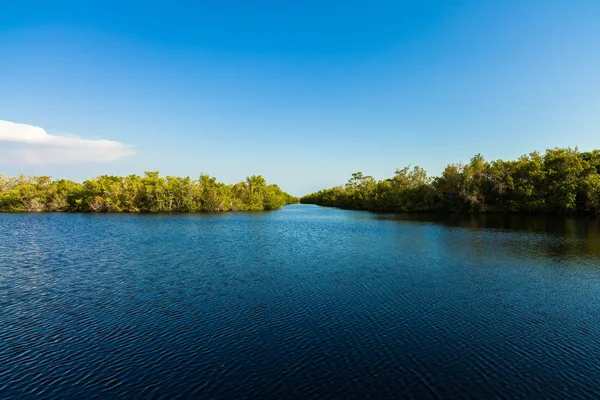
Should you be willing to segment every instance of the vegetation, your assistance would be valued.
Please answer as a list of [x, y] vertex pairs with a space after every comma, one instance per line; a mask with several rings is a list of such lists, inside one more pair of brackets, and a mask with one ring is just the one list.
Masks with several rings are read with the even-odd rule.
[[54, 181], [48, 176], [31, 177], [22, 175], [15, 178], [0, 176], [0, 211], [6, 212], [187, 212], [252, 211], [271, 210], [279, 208], [286, 204], [298, 202], [298, 199], [284, 192], [276, 185], [268, 185], [262, 176], [249, 176], [246, 181], [230, 185], [217, 182], [215, 178], [202, 174], [198, 180], [169, 176], [161, 177], [158, 172], [146, 172], [143, 176], [131, 175], [126, 177], [112, 176], [103, 176], [80, 183], [63, 179]]
[[359, 172], [354, 174], [346, 185], [320, 191], [303, 197], [300, 202], [341, 208], [385, 212], [454, 212], [458, 213], [481, 212], [550, 213], [600, 213], [600, 150], [584, 152], [569, 148], [548, 149], [544, 155], [535, 152], [525, 155], [514, 161], [487, 161], [479, 154], [473, 157], [468, 164], [452, 164], [447, 166], [439, 177], [432, 178], [420, 167], [398, 169], [392, 178], [378, 181]]

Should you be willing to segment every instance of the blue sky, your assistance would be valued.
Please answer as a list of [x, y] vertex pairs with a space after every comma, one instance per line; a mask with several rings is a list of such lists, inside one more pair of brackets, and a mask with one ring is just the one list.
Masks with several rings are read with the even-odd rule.
[[120, 2], [3, 1], [0, 10], [0, 119], [43, 128], [51, 136], [78, 136], [85, 143], [102, 139], [130, 146], [122, 157], [88, 158], [85, 152], [71, 160], [64, 152], [51, 152], [40, 143], [26, 158], [16, 148], [30, 145], [0, 140], [0, 174], [43, 174], [80, 180], [103, 174], [132, 174], [154, 169], [169, 175], [198, 176], [202, 171], [229, 183], [251, 174], [262, 174], [268, 180], [297, 195], [345, 182], [352, 172], [361, 171], [379, 178], [390, 177], [396, 168], [418, 163], [435, 176], [450, 162], [466, 161], [480, 151], [487, 159], [514, 158], [524, 153], [556, 146], [578, 146], [584, 150], [600, 148], [600, 0], [475, 1], [330, 1]]

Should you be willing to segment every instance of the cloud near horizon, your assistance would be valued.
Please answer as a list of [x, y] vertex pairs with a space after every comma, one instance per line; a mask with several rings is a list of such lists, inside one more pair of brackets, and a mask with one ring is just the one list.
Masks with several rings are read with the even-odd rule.
[[127, 156], [135, 154], [133, 147], [119, 142], [106, 140], [93, 140], [85, 139], [74, 136], [62, 136], [49, 134], [42, 128], [29, 125], [0, 120], [0, 163], [5, 162], [27, 164], [61, 164], [107, 162], [115, 161]]

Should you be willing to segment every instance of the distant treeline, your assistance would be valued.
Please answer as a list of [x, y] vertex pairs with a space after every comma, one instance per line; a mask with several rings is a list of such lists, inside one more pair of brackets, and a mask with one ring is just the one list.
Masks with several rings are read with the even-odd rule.
[[479, 154], [473, 157], [468, 164], [449, 164], [439, 177], [428, 177], [425, 171], [419, 167], [398, 169], [392, 178], [378, 181], [359, 172], [354, 173], [346, 185], [320, 191], [303, 197], [301, 203], [380, 212], [454, 212], [459, 213], [476, 212], [551, 213], [598, 213], [600, 209], [600, 150], [584, 152], [569, 148], [554, 148], [546, 151], [543, 155], [536, 152], [525, 155], [514, 161], [499, 160], [488, 162]]
[[103, 176], [80, 183], [69, 180], [53, 180], [47, 176], [21, 176], [13, 178], [0, 175], [0, 211], [5, 212], [187, 212], [248, 211], [274, 210], [290, 203], [297, 203], [298, 199], [284, 192], [276, 184], [268, 185], [262, 176], [252, 176], [237, 184], [226, 184], [217, 182], [215, 178], [202, 174], [198, 180], [171, 176], [161, 177], [158, 172], [146, 172], [144, 176], [132, 175], [126, 177], [114, 176]]

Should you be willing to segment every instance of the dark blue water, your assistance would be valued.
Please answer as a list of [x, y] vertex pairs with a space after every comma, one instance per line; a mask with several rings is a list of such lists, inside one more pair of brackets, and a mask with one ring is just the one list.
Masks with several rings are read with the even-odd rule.
[[600, 398], [600, 230], [595, 220], [476, 217], [389, 216], [299, 205], [273, 212], [188, 215], [0, 214], [0, 398], [242, 398], [265, 399], [302, 398]]

